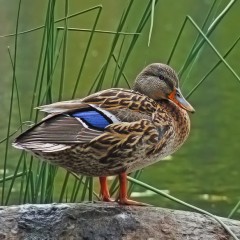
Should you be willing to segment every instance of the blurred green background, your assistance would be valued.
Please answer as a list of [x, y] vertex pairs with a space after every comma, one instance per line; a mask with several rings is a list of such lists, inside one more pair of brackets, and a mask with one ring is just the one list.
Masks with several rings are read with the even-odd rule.
[[[240, 122], [239, 99], [240, 86], [239, 81], [222, 62], [205, 80], [188, 99], [197, 111], [191, 116], [192, 126], [191, 134], [184, 146], [167, 161], [162, 161], [143, 170], [140, 180], [160, 189], [167, 190], [171, 195], [216, 214], [223, 216], [227, 216], [240, 199], [240, 148], [239, 144], [240, 134]], [[154, 62], [167, 62], [179, 32], [187, 15], [201, 28], [210, 10], [210, 15], [202, 31], [206, 33], [211, 24], [227, 5], [230, 1], [215, 1], [211, 0], [197, 1], [185, 0], [181, 1], [167, 0], [159, 0], [156, 5], [154, 11], [154, 18], [150, 46], [148, 46], [148, 41], [151, 22], [149, 18], [124, 66], [124, 73], [130, 84], [141, 69], [148, 64]], [[1, 103], [0, 120], [0, 140], [7, 136], [11, 99], [13, 69], [8, 51], [8, 47], [13, 58], [16, 37], [12, 36], [4, 36], [15, 32], [18, 8], [18, 2], [4, 0], [0, 2], [0, 20], [1, 24], [0, 33], [0, 97]], [[199, 33], [188, 20], [176, 47], [170, 65], [179, 72], [181, 77], [180, 81], [183, 94], [187, 96], [196, 85], [214, 66], [220, 59], [208, 44], [204, 44], [198, 53], [197, 57], [191, 61], [189, 67], [181, 71]], [[16, 77], [21, 108], [22, 122], [29, 120], [29, 112], [31, 107], [33, 92], [37, 71], [43, 33], [43, 28], [17, 36]], [[116, 31], [122, 15], [131, 2], [133, 2], [127, 19], [122, 31], [131, 33], [136, 32], [136, 28], [144, 12], [149, 1], [114, 1], [104, 0], [81, 1], [71, 0], [69, 4], [68, 15], [99, 5], [103, 6], [96, 29], [110, 31]], [[106, 33], [95, 33], [87, 56], [75, 97], [80, 98], [87, 95], [100, 70], [107, 58], [115, 35]], [[68, 31], [66, 47], [64, 85], [62, 96], [63, 100], [71, 99], [77, 77], [91, 32], [77, 31]], [[209, 37], [209, 38], [222, 57], [240, 36], [239, 21], [240, 1], [232, 1], [234, 3]], [[44, 25], [48, 1], [34, 1], [26, 0], [21, 3], [18, 32]], [[159, 206], [181, 209], [186, 208], [160, 196], [149, 194], [142, 188], [135, 186], [133, 195], [140, 201], [144, 201]], [[68, 28], [92, 29], [96, 16], [96, 11], [91, 11], [68, 19]], [[12, 137], [9, 142], [5, 176], [11, 176], [14, 172], [21, 152], [11, 147]], [[60, 59], [52, 76], [52, 101], [57, 101], [63, 65]], [[133, 37], [132, 35], [120, 35], [118, 45], [114, 51], [116, 55], [120, 54], [119, 63], [121, 64]], [[240, 76], [240, 45], [238, 42], [225, 60]], [[17, 102], [17, 93], [13, 99], [13, 107], [10, 132], [14, 132], [20, 126]], [[102, 88], [110, 88], [116, 63], [111, 59]], [[65, 17], [65, 1], [58, 1], [55, 5], [54, 16], [55, 20]], [[9, 204], [18, 203], [18, 196], [20, 189], [21, 181], [14, 182]], [[4, 160], [6, 152], [6, 140], [0, 143], [0, 179], [4, 172]], [[60, 170], [55, 181], [56, 192], [62, 187], [65, 170]], [[118, 87], [127, 87], [126, 81], [121, 77]], [[54, 24], [54, 28], [59, 27], [64, 27], [64, 21]], [[240, 218], [240, 209], [235, 213], [234, 218]], [[63, 50], [58, 53], [63, 58]], [[42, 79], [48, 78], [46, 72]], [[63, 30], [59, 30], [59, 35], [63, 34]]]

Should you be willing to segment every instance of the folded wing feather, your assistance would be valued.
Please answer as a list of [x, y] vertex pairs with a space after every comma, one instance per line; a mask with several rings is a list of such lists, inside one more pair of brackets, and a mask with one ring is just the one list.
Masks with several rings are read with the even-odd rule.
[[[87, 105], [84, 104], [85, 107], [62, 114], [53, 113], [53, 111], [51, 111], [50, 117], [45, 118], [44, 120], [28, 130], [22, 134], [17, 138], [13, 144], [15, 147], [32, 151], [41, 151], [45, 152], [54, 151], [58, 151], [66, 149], [76, 144], [83, 143], [87, 143], [96, 137], [100, 136], [103, 132], [105, 127], [113, 123], [113, 117], [110, 117], [111, 113], [106, 114], [106, 111], [102, 112], [97, 108]], [[47, 108], [42, 108], [45, 110]]]

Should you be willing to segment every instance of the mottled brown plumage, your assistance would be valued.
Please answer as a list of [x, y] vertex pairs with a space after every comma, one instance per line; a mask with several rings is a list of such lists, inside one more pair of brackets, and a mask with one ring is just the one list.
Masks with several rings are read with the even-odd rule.
[[178, 87], [178, 79], [174, 70], [167, 65], [156, 63], [148, 66], [137, 76], [133, 90], [119, 89], [109, 89], [98, 92], [82, 99], [55, 103], [38, 108], [50, 114], [45, 119], [19, 136], [13, 144], [15, 147], [29, 151], [54, 164], [76, 173], [92, 176], [100, 176], [101, 192], [105, 201], [110, 201], [109, 194], [106, 185], [106, 176], [119, 174], [120, 178], [120, 204], [135, 204], [137, 203], [126, 198], [126, 183], [125, 174], [145, 167], [175, 152], [184, 142], [188, 136], [190, 129], [190, 121], [187, 111], [193, 112], [194, 110], [191, 106], [183, 97]]

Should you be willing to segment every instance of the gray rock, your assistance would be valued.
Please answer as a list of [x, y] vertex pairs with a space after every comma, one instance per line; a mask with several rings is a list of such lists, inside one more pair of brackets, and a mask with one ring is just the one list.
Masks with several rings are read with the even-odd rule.
[[[121, 206], [115, 203], [77, 203], [72, 204], [29, 204], [16, 206], [0, 207], [0, 240], [5, 239], [24, 239], [28, 240], [59, 239], [67, 239], [71, 240], [75, 239], [94, 240], [143, 239], [150, 240], [158, 239], [169, 240], [183, 240], [188, 239], [195, 240], [224, 240], [231, 239], [230, 235], [213, 219], [201, 214], [197, 213], [152, 207]], [[223, 220], [239, 238], [240, 236], [240, 222], [228, 219]]]

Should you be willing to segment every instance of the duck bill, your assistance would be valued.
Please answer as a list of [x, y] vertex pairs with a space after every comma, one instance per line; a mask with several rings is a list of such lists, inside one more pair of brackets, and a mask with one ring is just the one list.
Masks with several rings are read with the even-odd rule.
[[195, 111], [195, 110], [190, 104], [183, 96], [180, 90], [181, 89], [176, 88], [168, 97], [168, 98], [182, 108], [192, 113], [196, 112]]

